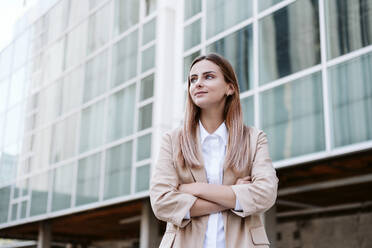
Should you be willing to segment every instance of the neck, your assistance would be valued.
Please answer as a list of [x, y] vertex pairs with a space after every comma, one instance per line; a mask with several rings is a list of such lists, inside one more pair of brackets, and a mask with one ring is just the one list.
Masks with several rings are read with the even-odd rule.
[[207, 131], [210, 134], [217, 130], [218, 127], [222, 124], [224, 120], [223, 115], [223, 109], [221, 110], [214, 109], [212, 110], [203, 110], [201, 111], [200, 120], [202, 122], [203, 126]]

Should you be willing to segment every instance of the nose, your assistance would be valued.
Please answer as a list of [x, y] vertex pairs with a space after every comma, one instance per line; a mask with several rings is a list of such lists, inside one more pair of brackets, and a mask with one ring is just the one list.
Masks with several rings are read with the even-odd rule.
[[199, 78], [195, 84], [194, 84], [196, 88], [199, 88], [203, 86], [203, 82], [202, 78]]

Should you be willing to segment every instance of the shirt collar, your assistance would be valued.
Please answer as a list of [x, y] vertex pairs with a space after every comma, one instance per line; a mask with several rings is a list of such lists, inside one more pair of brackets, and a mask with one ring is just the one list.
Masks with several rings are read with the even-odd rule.
[[212, 135], [216, 135], [222, 139], [224, 145], [226, 145], [227, 144], [228, 134], [226, 126], [224, 121], [221, 125], [220, 125], [214, 133], [210, 134], [208, 132], [203, 126], [200, 120], [199, 121], [199, 126], [201, 142], [202, 145], [207, 136]]

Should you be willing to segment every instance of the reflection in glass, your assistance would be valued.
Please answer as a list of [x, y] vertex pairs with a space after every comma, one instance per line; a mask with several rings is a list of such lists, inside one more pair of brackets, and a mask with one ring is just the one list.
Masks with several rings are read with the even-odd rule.
[[144, 24], [143, 27], [142, 45], [144, 45], [151, 41], [155, 39], [156, 33], [156, 18], [153, 18], [152, 20]]
[[110, 4], [106, 4], [104, 7], [99, 10], [89, 17], [88, 33], [88, 37], [87, 54], [91, 54], [91, 53], [104, 45], [108, 42], [109, 35], [110, 17]]
[[108, 199], [111, 198], [130, 194], [131, 177], [132, 155], [132, 140], [125, 143], [111, 148], [107, 151], [106, 160], [104, 186], [104, 199]]
[[8, 101], [8, 107], [10, 107], [16, 103], [17, 103], [22, 100], [25, 94], [24, 89], [25, 89], [26, 81], [25, 67], [22, 67], [13, 74], [10, 86], [10, 89]]
[[154, 92], [154, 74], [152, 74], [146, 77], [141, 80], [140, 95], [140, 101], [146, 100], [147, 99], [153, 96]]
[[30, 216], [33, 216], [43, 214], [47, 212], [48, 193], [49, 177], [49, 172], [44, 172], [42, 173], [32, 177], [30, 185], [31, 189], [31, 201]]
[[105, 92], [107, 83], [106, 84], [107, 75], [108, 53], [106, 49], [105, 51], [96, 56], [92, 59], [88, 61], [86, 65], [84, 85], [84, 89], [83, 94], [84, 92], [83, 101], [84, 103], [100, 95]]
[[109, 102], [108, 125], [108, 140], [113, 141], [118, 139], [133, 134], [135, 104], [135, 100], [136, 84], [133, 84], [121, 90], [110, 97]]
[[150, 165], [142, 165], [144, 166], [137, 167], [136, 170], [136, 187], [135, 191], [137, 192], [144, 191], [149, 189], [150, 173]]
[[195, 52], [188, 56], [184, 58], [184, 81], [187, 81], [189, 70], [189, 68], [193, 60], [200, 55], [200, 51], [196, 51], [198, 52]]
[[[0, 113], [2, 113], [6, 110], [7, 98], [9, 94], [8, 95], [9, 80], [2, 80], [4, 81], [0, 81]], [[4, 121], [0, 119], [0, 123], [2, 121]], [[1, 133], [3, 131], [1, 130], [0, 130]], [[0, 137], [2, 137], [1, 135]]]
[[12, 63], [9, 63], [9, 61], [12, 61], [13, 55], [13, 47], [14, 47], [13, 43], [12, 43], [1, 51], [0, 52], [0, 80], [7, 76], [11, 73], [11, 69]]
[[250, 25], [223, 38], [208, 46], [207, 49], [208, 52], [214, 52], [218, 53], [227, 58], [235, 70], [238, 80], [240, 92], [243, 92], [253, 88], [253, 66], [252, 33], [252, 26]]
[[77, 1], [70, 1], [70, 6], [68, 16], [68, 25], [71, 26], [75, 24], [84, 17], [88, 15], [89, 9], [89, 1], [87, 0], [81, 0]]
[[35, 134], [35, 139], [34, 143], [33, 156], [31, 157], [30, 166], [30, 172], [34, 172], [46, 167], [49, 165], [49, 161], [51, 145], [51, 129], [52, 128], [48, 127], [44, 129], [43, 129]]
[[137, 66], [138, 32], [137, 30], [132, 32], [126, 36], [121, 40], [114, 45], [113, 50], [112, 58], [113, 58], [112, 62], [113, 66], [113, 79], [111, 83], [112, 87], [118, 86], [136, 75]]
[[151, 154], [151, 133], [146, 135], [145, 135], [138, 138], [137, 143], [137, 156], [136, 160], [139, 161], [150, 158]]
[[[54, 80], [59, 76], [60, 76], [65, 66], [64, 53], [65, 55], [65, 42], [64, 38], [59, 39], [59, 40], [46, 50], [45, 55], [43, 59], [44, 59], [45, 70], [43, 72], [43, 81], [47, 83], [49, 83]], [[73, 53], [78, 53], [78, 51], [74, 50]], [[81, 32], [80, 34], [79, 33], [80, 37], [82, 36]]]
[[243, 120], [245, 125], [248, 126], [254, 126], [254, 100], [253, 96], [251, 96], [243, 99], [241, 99], [241, 103], [243, 116]]
[[68, 74], [64, 77], [62, 85], [62, 114], [66, 113], [71, 110], [77, 107], [81, 104], [82, 98], [82, 90], [84, 79], [84, 74], [83, 67], [79, 67]]
[[147, 16], [151, 14], [155, 11], [156, 11], [157, 4], [157, 0], [145, 0], [145, 15]]
[[155, 61], [155, 45], [152, 46], [143, 51], [142, 52], [142, 72], [144, 72], [154, 67]]
[[26, 217], [27, 215], [27, 209], [28, 201], [26, 200], [24, 201], [22, 201], [21, 204], [21, 214], [20, 218], [22, 219]]
[[262, 11], [274, 5], [283, 1], [284, 0], [260, 0], [258, 1], [259, 11]]
[[66, 49], [65, 69], [72, 67], [76, 65], [82, 61], [86, 54], [87, 48], [86, 49], [87, 43], [87, 38], [88, 22], [84, 21], [71, 31], [70, 32], [67, 36]]
[[277, 79], [299, 71], [320, 63], [320, 50], [318, 0], [299, 0], [286, 7], [279, 10], [270, 15], [265, 17], [259, 21], [259, 83], [264, 84]]
[[4, 146], [9, 145], [13, 143], [18, 141], [21, 136], [20, 133], [22, 129], [22, 125], [24, 124], [25, 113], [24, 112], [24, 105], [21, 103], [11, 109], [7, 112], [5, 126], [4, 137], [0, 137], [5, 139], [4, 140]]
[[262, 130], [266, 132], [269, 141], [269, 149], [273, 160], [280, 160], [321, 151], [325, 149], [325, 140], [323, 114], [323, 106], [321, 73], [316, 73], [276, 87], [263, 92], [260, 97], [260, 115], [262, 126]]
[[331, 67], [328, 74], [330, 87], [330, 94], [332, 133], [332, 146], [339, 147], [365, 141], [372, 139], [372, 70], [372, 52], [365, 55]]
[[223, 0], [207, 0], [207, 17], [206, 21], [207, 33], [207, 39], [208, 39], [220, 32], [229, 28], [238, 23], [247, 19], [252, 16], [252, 0], [231, 0], [227, 1]]
[[83, 110], [81, 119], [80, 138], [80, 152], [84, 152], [91, 149], [96, 147], [102, 144], [103, 139], [103, 134], [104, 108], [104, 103], [105, 102], [101, 101]]
[[139, 109], [138, 126], [138, 131], [151, 127], [152, 123], [152, 103], [151, 103], [144, 106]]
[[[30, 40], [30, 33], [28, 28], [27, 30], [22, 33], [21, 36], [14, 41], [14, 49], [13, 62], [12, 66], [14, 70], [15, 69], [23, 65], [26, 61], [29, 48]], [[7, 62], [10, 63], [11, 59]]]
[[74, 164], [68, 164], [57, 168], [52, 172], [54, 177], [53, 181], [52, 196], [52, 211], [56, 211], [68, 208], [72, 207], [71, 206], [71, 199], [73, 180], [73, 172]]
[[77, 185], [76, 192], [76, 206], [90, 203], [98, 201], [99, 188], [100, 176], [101, 153], [97, 153], [86, 158], [79, 160], [78, 165]]
[[184, 19], [186, 20], [200, 12], [201, 12], [201, 1], [203, 0], [184, 0]]
[[184, 32], [184, 49], [185, 51], [201, 43], [201, 19], [198, 19], [198, 20], [192, 23], [185, 27]]
[[13, 221], [17, 220], [18, 216], [18, 203], [13, 203], [11, 209], [11, 221]]
[[132, 26], [138, 23], [139, 19], [139, 5], [140, 1], [136, 0], [115, 0], [114, 15], [114, 35], [117, 35], [122, 33], [127, 30]]
[[9, 205], [10, 199], [10, 193], [11, 187], [9, 186], [1, 188], [0, 189], [0, 200], [1, 198], [0, 205], [0, 223], [4, 223], [7, 222], [8, 216]]
[[48, 36], [48, 42], [52, 42], [53, 41], [60, 36], [61, 36], [63, 32], [67, 26], [68, 22], [69, 1], [60, 1], [45, 15], [46, 21], [44, 22], [47, 26], [46, 27], [46, 32]]
[[78, 114], [73, 114], [75, 115], [71, 115], [62, 121], [57, 123], [53, 125], [52, 130], [51, 150], [50, 155], [50, 163], [56, 163], [63, 160], [71, 157], [75, 155], [76, 139], [76, 133], [78, 121]]
[[372, 44], [372, 1], [368, 0], [367, 1], [349, 0], [325, 0], [326, 16], [326, 22], [328, 47], [328, 58], [333, 58]]

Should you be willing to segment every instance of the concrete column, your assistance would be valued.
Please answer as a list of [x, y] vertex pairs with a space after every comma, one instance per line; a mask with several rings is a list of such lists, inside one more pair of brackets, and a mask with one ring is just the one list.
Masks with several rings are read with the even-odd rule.
[[263, 219], [264, 223], [268, 238], [271, 244], [270, 243], [270, 248], [275, 248], [276, 246], [276, 205], [275, 205], [267, 211], [265, 213], [263, 217]]
[[145, 199], [143, 203], [142, 213], [140, 227], [140, 248], [157, 247], [160, 245], [159, 230], [159, 225], [158, 221], [154, 215], [152, 211], [149, 199]]
[[41, 221], [39, 225], [39, 232], [38, 237], [37, 248], [50, 248], [51, 246], [51, 223], [48, 221]]

